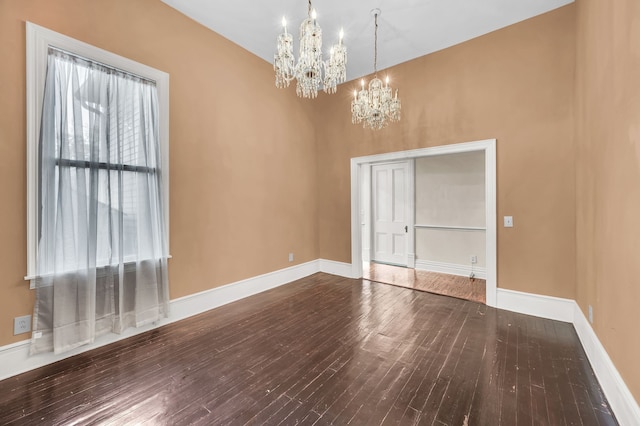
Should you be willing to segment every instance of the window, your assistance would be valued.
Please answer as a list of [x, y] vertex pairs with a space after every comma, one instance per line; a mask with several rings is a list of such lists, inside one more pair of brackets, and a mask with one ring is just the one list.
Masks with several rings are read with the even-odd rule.
[[[41, 182], [39, 166], [38, 140], [40, 133], [40, 124], [49, 50], [52, 47], [61, 52], [90, 60], [116, 70], [122, 70], [130, 74], [155, 83], [157, 91], [160, 152], [162, 176], [162, 197], [167, 254], [169, 251], [169, 150], [169, 75], [163, 72], [87, 44], [31, 23], [27, 22], [27, 201], [27, 274], [25, 279], [30, 280], [36, 277], [36, 262], [41, 225], [39, 214]], [[97, 165], [106, 175], [108, 167], [112, 171], [121, 168], [126, 171], [125, 175], [144, 174], [152, 174], [157, 172], [156, 168], [148, 168], [133, 158], [133, 149], [130, 153], [122, 152], [121, 163], [114, 157], [111, 162]], [[59, 158], [56, 163], [57, 167], [79, 168], [90, 167], [90, 161], [73, 157]], [[124, 226], [130, 226], [130, 217], [124, 216]], [[102, 263], [107, 263], [107, 256], [102, 255]], [[126, 254], [132, 247], [123, 247]], [[128, 205], [124, 209], [130, 209], [134, 206]], [[120, 196], [116, 192], [111, 196]], [[109, 214], [103, 210], [100, 214]], [[90, 110], [83, 112], [88, 115]], [[131, 202], [136, 201], [130, 197]]]
[[91, 342], [99, 335], [151, 323], [168, 316], [169, 300], [167, 260], [168, 256], [168, 187], [168, 76], [164, 73], [28, 23], [27, 29], [28, 129], [28, 276], [36, 292], [31, 353], [48, 351], [63, 352]]

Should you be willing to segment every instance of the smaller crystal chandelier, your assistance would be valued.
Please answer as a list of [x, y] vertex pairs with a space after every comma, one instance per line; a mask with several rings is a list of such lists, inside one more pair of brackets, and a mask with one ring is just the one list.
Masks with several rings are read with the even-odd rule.
[[346, 81], [346, 64], [347, 60], [346, 47], [342, 44], [343, 33], [341, 29], [339, 43], [331, 47], [329, 60], [324, 62], [322, 56], [322, 31], [316, 20], [316, 11], [312, 9], [311, 0], [308, 1], [308, 16], [300, 26], [300, 35], [299, 58], [297, 65], [293, 54], [293, 36], [287, 32], [286, 20], [283, 16], [282, 23], [284, 32], [278, 36], [277, 52], [274, 56], [274, 68], [276, 76], [275, 87], [282, 88], [288, 87], [293, 78], [297, 80], [296, 92], [298, 96], [308, 98], [315, 98], [321, 85], [326, 93], [335, 93], [337, 85]]
[[385, 85], [377, 76], [377, 43], [378, 17], [381, 13], [380, 9], [373, 9], [371, 12], [375, 20], [374, 70], [374, 78], [369, 82], [368, 91], [365, 87], [364, 80], [361, 80], [361, 91], [354, 90], [354, 98], [351, 105], [352, 119], [353, 124], [363, 123], [363, 127], [377, 130], [386, 126], [391, 122], [395, 122], [400, 120], [401, 103], [397, 96], [397, 89], [395, 92], [395, 98], [392, 94], [392, 90], [389, 86], [389, 78], [387, 75]]

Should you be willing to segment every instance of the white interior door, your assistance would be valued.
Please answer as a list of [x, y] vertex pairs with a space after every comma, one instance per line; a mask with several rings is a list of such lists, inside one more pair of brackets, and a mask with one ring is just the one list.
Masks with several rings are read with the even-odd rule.
[[402, 162], [373, 165], [371, 169], [372, 197], [372, 261], [407, 266], [408, 260], [408, 233], [410, 209], [409, 204], [409, 162]]

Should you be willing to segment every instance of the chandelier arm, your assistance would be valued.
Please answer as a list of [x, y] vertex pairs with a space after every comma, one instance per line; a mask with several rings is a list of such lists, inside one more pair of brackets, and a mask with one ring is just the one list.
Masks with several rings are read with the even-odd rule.
[[296, 74], [294, 73], [296, 72], [292, 73], [290, 77], [286, 75], [283, 75], [282, 77], [287, 83], [288, 84], [292, 81], [296, 79]]

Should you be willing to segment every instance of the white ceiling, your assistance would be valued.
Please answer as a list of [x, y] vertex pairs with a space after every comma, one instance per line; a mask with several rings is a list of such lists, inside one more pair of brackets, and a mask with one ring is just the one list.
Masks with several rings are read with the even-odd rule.
[[[344, 42], [348, 50], [347, 79], [351, 80], [373, 72], [374, 40], [374, 19], [370, 12], [375, 8], [382, 10], [378, 20], [378, 69], [382, 70], [392, 66], [448, 47], [571, 3], [574, 0], [315, 0], [312, 5], [317, 11], [317, 19], [323, 31], [323, 49], [327, 52], [332, 44], [337, 43], [340, 27], [345, 28]], [[161, 0], [165, 3], [272, 64], [278, 34], [282, 31], [281, 20], [283, 15], [287, 17], [289, 31], [294, 34], [294, 45], [297, 53], [298, 27], [307, 14], [307, 0]]]

